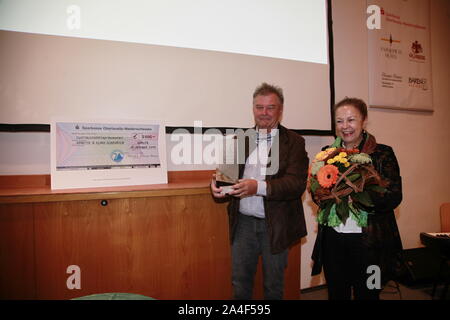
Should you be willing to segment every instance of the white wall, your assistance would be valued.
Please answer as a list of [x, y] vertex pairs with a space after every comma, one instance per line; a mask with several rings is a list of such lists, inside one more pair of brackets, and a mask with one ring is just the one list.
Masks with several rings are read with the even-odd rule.
[[[432, 72], [434, 113], [426, 113], [390, 110], [370, 108], [369, 115], [368, 131], [375, 135], [378, 141], [393, 147], [398, 159], [403, 180], [403, 200], [396, 212], [397, 219], [402, 240], [405, 249], [421, 246], [419, 235], [423, 231], [440, 232], [439, 205], [444, 202], [450, 202], [450, 166], [446, 164], [450, 156], [450, 83], [448, 75], [450, 70], [448, 55], [450, 51], [450, 0], [431, 0], [431, 18]], [[366, 12], [367, 4], [366, 0], [332, 0], [333, 15], [336, 102], [346, 96], [355, 96], [368, 101], [368, 53], [366, 20], [367, 16]], [[315, 236], [311, 222], [306, 242], [302, 247], [302, 270], [301, 287], [306, 288], [322, 283], [319, 277], [310, 278], [310, 258]], [[311, 137], [307, 137], [307, 144], [315, 140]]]
[[[439, 213], [439, 205], [443, 202], [450, 202], [450, 143], [450, 86], [448, 74], [450, 70], [448, 55], [450, 51], [450, 0], [431, 0], [431, 16], [434, 113], [428, 113], [386, 110], [370, 108], [368, 130], [375, 135], [378, 141], [392, 146], [396, 153], [400, 166], [403, 179], [403, 202], [396, 211], [400, 231], [404, 247], [411, 248], [420, 246], [419, 234], [423, 231], [436, 232], [440, 230]], [[367, 5], [365, 0], [333, 0], [335, 60], [335, 77], [336, 101], [346, 96], [355, 96], [368, 100], [368, 86], [366, 9]], [[46, 174], [50, 173], [49, 146], [49, 133], [0, 133], [0, 148], [3, 152], [0, 158], [0, 175], [9, 174]], [[309, 235], [303, 240], [302, 259], [301, 288], [306, 288], [322, 284], [323, 280], [320, 276], [311, 278], [311, 262], [310, 258], [316, 234], [315, 207], [312, 203], [309, 194], [304, 194], [303, 199]], [[321, 148], [332, 141], [332, 137], [323, 137], [307, 136], [306, 141], [308, 153], [311, 159]], [[213, 169], [207, 166], [175, 166], [169, 162], [168, 170], [188, 170]], [[174, 144], [167, 136], [167, 150]]]

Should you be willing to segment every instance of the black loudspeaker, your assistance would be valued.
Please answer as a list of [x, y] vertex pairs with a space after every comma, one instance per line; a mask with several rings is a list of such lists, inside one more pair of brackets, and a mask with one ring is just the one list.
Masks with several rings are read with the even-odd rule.
[[440, 265], [440, 258], [432, 251], [427, 248], [414, 248], [412, 249], [407, 249], [403, 251], [403, 258], [404, 270], [406, 270], [398, 281], [408, 286], [425, 285], [432, 285], [438, 274]]

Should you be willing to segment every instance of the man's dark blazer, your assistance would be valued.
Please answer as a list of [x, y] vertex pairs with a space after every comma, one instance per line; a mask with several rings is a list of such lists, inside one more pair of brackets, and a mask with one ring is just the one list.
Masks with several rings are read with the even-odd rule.
[[[267, 189], [267, 194], [264, 198], [265, 218], [270, 241], [271, 253], [276, 254], [283, 251], [299, 241], [301, 237], [305, 237], [307, 233], [301, 196], [305, 190], [306, 185], [309, 161], [305, 147], [305, 139], [293, 131], [279, 125], [279, 138], [274, 140], [269, 156], [272, 162], [268, 165], [268, 172], [271, 166], [278, 164], [278, 171], [272, 175], [266, 175]], [[230, 240], [233, 241], [235, 230], [239, 216], [239, 207], [240, 199], [232, 197], [228, 207], [230, 234]], [[240, 164], [239, 177], [242, 178], [246, 164]], [[277, 149], [275, 144], [278, 139], [279, 149], [278, 155], [271, 151]], [[246, 160], [250, 151], [250, 150], [246, 154]]]

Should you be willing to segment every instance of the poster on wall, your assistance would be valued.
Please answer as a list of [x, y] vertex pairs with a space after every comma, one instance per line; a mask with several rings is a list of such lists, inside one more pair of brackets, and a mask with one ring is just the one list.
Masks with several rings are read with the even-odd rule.
[[156, 184], [167, 183], [167, 176], [165, 138], [165, 128], [162, 123], [154, 121], [121, 121], [113, 120], [91, 121], [80, 119], [53, 119], [51, 125], [51, 189], [58, 189], [122, 186]]
[[431, 75], [430, 15], [430, 0], [367, 0], [368, 6], [375, 5], [380, 9], [380, 27], [368, 31], [369, 67], [369, 105], [375, 107], [410, 110], [433, 111]]

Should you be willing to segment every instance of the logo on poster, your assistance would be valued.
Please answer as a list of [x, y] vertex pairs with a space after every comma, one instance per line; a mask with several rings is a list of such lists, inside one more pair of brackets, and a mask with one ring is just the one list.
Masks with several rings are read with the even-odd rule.
[[393, 44], [400, 44], [401, 42], [400, 40], [396, 39], [390, 33], [389, 38], [385, 37], [380, 39], [385, 42], [389, 42], [389, 47], [381, 46], [381, 50], [384, 54], [386, 58], [391, 59], [397, 59], [399, 55], [403, 54], [401, 49], [393, 48]]
[[422, 45], [421, 45], [417, 40], [413, 42], [411, 46], [411, 51], [409, 54], [410, 59], [411, 57], [411, 61], [421, 62], [425, 62], [426, 59], [424, 55], [422, 55], [423, 51]]
[[381, 29], [381, 16], [380, 7], [376, 5], [369, 5], [367, 9], [367, 14], [371, 14], [368, 18], [366, 22], [367, 28], [370, 30], [377, 29]]
[[425, 78], [409, 77], [409, 81], [408, 84], [410, 87], [417, 88], [424, 90], [428, 90], [427, 79]]

